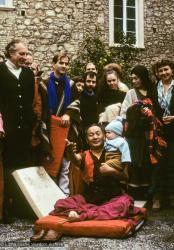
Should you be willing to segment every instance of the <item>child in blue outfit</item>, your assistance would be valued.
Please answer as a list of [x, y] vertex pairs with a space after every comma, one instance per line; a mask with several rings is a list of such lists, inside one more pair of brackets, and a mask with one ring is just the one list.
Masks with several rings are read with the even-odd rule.
[[[106, 156], [105, 161], [106, 159], [106, 164], [109, 163], [109, 165], [116, 169], [119, 173], [124, 172], [128, 165], [131, 161], [130, 152], [129, 147], [127, 142], [122, 136], [123, 130], [122, 117], [120, 117], [118, 116], [115, 120], [111, 121], [105, 128], [106, 134], [106, 138], [104, 146], [106, 152]], [[117, 162], [116, 160], [117, 158]], [[112, 163], [113, 161], [113, 165]]]

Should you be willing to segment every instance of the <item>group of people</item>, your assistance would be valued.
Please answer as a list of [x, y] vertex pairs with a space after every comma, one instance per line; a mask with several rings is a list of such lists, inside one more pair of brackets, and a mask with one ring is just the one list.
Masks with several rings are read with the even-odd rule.
[[[67, 73], [70, 62], [69, 56], [64, 52], [54, 55], [52, 62], [52, 70], [47, 80], [42, 78], [42, 72], [34, 61], [32, 55], [28, 51], [27, 46], [23, 41], [14, 39], [5, 48], [5, 60], [0, 63], [0, 136], [1, 158], [4, 175], [4, 191], [2, 219], [7, 220], [16, 203], [17, 197], [14, 180], [11, 176], [11, 172], [17, 169], [35, 165], [43, 165], [47, 161], [54, 161], [50, 136], [50, 120], [52, 115], [60, 117], [59, 127], [69, 127], [69, 132], [67, 140], [67, 146], [63, 155], [60, 171], [54, 180], [66, 195], [66, 199], [55, 204], [55, 209], [51, 214], [67, 214], [70, 221], [92, 219], [108, 219], [135, 215], [141, 211], [133, 208], [133, 199], [145, 199], [152, 198], [152, 208], [156, 210], [160, 209], [164, 197], [170, 206], [174, 208], [174, 168], [173, 164], [174, 134], [174, 82], [173, 78], [174, 66], [173, 62], [165, 59], [160, 60], [154, 65], [156, 82], [151, 81], [147, 68], [142, 65], [137, 65], [130, 71], [131, 88], [122, 82], [121, 67], [115, 63], [107, 64], [103, 70], [103, 77], [98, 78], [98, 73], [95, 65], [91, 62], [86, 65], [86, 72], [84, 76], [77, 76], [70, 80]], [[96, 214], [94, 206], [101, 207]]]

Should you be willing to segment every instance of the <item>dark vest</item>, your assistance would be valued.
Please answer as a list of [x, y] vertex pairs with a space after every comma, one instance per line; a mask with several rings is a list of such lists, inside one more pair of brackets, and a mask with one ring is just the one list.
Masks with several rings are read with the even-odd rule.
[[22, 68], [21, 74], [20, 75], [19, 80], [9, 71], [4, 62], [0, 66], [0, 111], [2, 114], [4, 124], [4, 128], [6, 132], [10, 130], [14, 130], [27, 127], [31, 127], [33, 123], [34, 115], [32, 105], [33, 105], [34, 89], [34, 77], [33, 73], [30, 69], [26, 68]]

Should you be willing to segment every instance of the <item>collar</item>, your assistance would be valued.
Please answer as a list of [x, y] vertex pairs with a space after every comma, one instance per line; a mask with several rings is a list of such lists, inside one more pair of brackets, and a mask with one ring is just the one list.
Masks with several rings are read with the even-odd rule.
[[5, 63], [9, 69], [14, 70], [18, 70], [22, 68], [20, 67], [16, 67], [16, 65], [14, 64], [8, 59]]
[[[164, 87], [161, 79], [158, 84], [158, 85], [162, 90]], [[170, 84], [168, 89], [170, 89], [173, 85], [174, 87], [174, 80], [172, 80]]]
[[99, 151], [91, 150], [90, 148], [89, 152], [90, 151], [92, 155], [96, 157], [97, 159], [101, 159], [100, 158], [104, 151], [104, 149], [102, 149]]
[[94, 96], [95, 94], [95, 92], [94, 91], [90, 92], [86, 90], [84, 90], [84, 94], [86, 94], [88, 96]]

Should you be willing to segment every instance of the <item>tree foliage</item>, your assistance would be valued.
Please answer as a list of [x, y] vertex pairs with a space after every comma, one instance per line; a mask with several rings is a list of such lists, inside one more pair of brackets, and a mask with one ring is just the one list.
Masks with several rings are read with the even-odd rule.
[[115, 62], [122, 66], [123, 77], [123, 81], [128, 82], [129, 76], [129, 72], [133, 61], [135, 61], [139, 51], [134, 45], [135, 43], [135, 38], [132, 36], [127, 36], [121, 32], [118, 34], [119, 38], [119, 46], [109, 47], [103, 39], [101, 28], [97, 27], [93, 33], [89, 32], [87, 33], [83, 42], [80, 46], [77, 54], [77, 58], [71, 62], [70, 69], [70, 77], [78, 76], [84, 74], [85, 70], [85, 66], [88, 62], [92, 62], [95, 64], [100, 76], [102, 74], [103, 68], [106, 64]]

